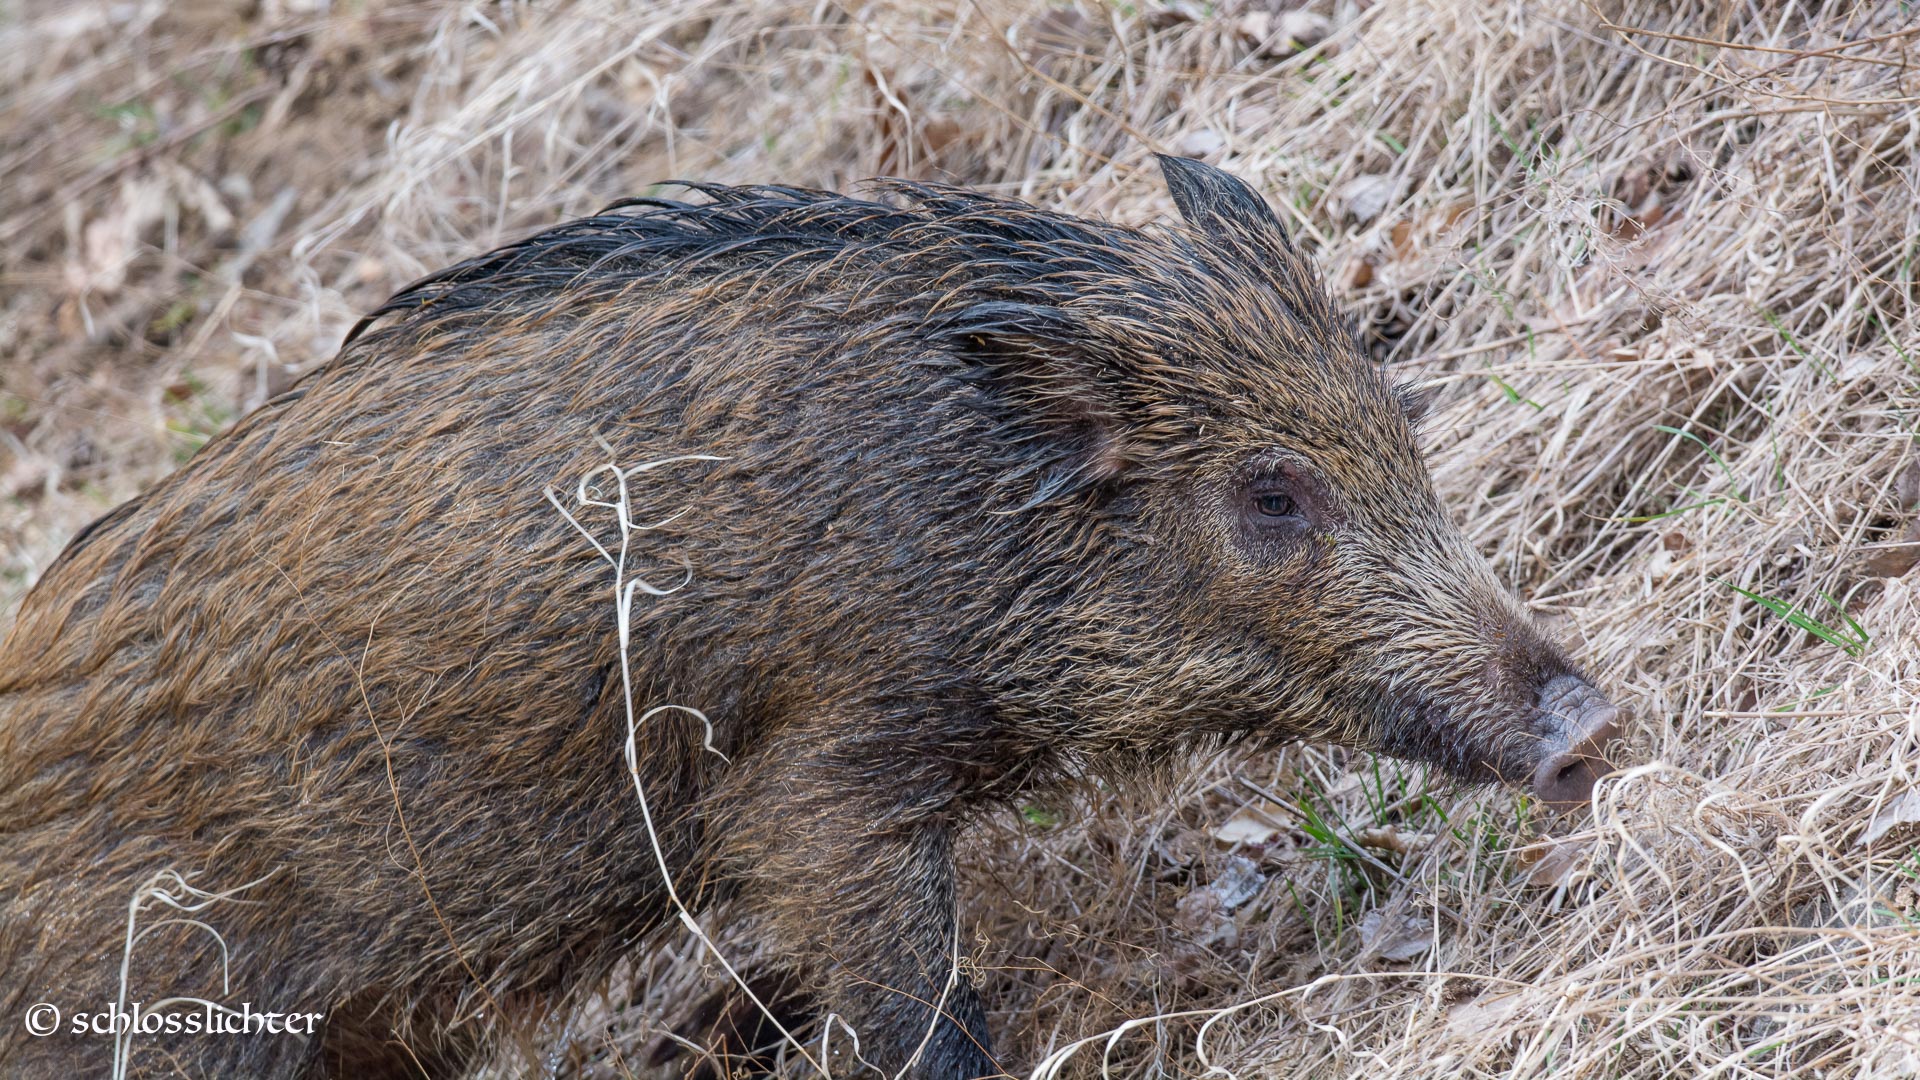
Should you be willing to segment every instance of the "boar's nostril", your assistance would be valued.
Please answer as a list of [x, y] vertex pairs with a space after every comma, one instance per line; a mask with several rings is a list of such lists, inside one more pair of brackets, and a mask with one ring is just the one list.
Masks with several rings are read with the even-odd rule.
[[1548, 756], [1535, 770], [1532, 787], [1536, 795], [1548, 804], [1562, 808], [1574, 808], [1589, 801], [1595, 781], [1613, 768], [1605, 755], [1607, 745], [1619, 735], [1619, 711], [1609, 704], [1596, 700], [1579, 711], [1565, 727], [1564, 737], [1569, 746]]

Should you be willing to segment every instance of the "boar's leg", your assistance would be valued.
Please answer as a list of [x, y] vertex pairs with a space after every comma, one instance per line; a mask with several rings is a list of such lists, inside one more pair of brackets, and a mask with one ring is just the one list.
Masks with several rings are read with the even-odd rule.
[[912, 1062], [908, 1075], [936, 1080], [969, 1080], [1002, 1072], [991, 1061], [982, 1005], [969, 978], [953, 969], [958, 950], [951, 841], [945, 826], [925, 826], [904, 835], [873, 833], [832, 836], [811, 880], [801, 884], [808, 906], [819, 907], [814, 925], [824, 930], [822, 955], [830, 959], [822, 1014], [835, 1013], [857, 1033], [862, 1056], [892, 1077]]
[[[922, 808], [905, 809], [897, 797], [879, 806], [812, 772], [802, 780], [784, 768], [771, 788], [780, 794], [759, 803], [758, 821], [734, 835], [734, 853], [750, 882], [744, 896], [765, 915], [780, 945], [826, 965], [815, 977], [820, 1020], [833, 1016], [857, 1033], [860, 1056], [891, 1078], [900, 1073], [929, 1080], [962, 1080], [1003, 1074], [991, 1057], [983, 1009], [970, 979], [954, 970], [957, 922], [950, 823]], [[834, 1051], [833, 1075], [872, 1075], [851, 1058], [853, 1039], [835, 1022], [827, 1045]]]

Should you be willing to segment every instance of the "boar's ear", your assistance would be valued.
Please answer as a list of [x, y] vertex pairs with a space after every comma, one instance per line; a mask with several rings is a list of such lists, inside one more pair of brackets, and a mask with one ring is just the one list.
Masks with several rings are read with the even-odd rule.
[[1130, 463], [1121, 387], [1098, 358], [1103, 354], [1095, 327], [1051, 304], [995, 300], [972, 304], [946, 317], [929, 320], [927, 330], [951, 343], [969, 362], [968, 380], [984, 386], [1017, 413], [1022, 431], [1008, 434], [1026, 439], [1036, 428], [1042, 435], [1033, 465], [1034, 493], [1021, 510], [1070, 492], [1100, 485], [1123, 474]]
[[1262, 238], [1277, 242], [1280, 247], [1290, 249], [1290, 241], [1283, 227], [1266, 201], [1246, 183], [1219, 169], [1188, 158], [1157, 154], [1170, 193], [1184, 220], [1194, 228], [1217, 239], [1227, 241]]

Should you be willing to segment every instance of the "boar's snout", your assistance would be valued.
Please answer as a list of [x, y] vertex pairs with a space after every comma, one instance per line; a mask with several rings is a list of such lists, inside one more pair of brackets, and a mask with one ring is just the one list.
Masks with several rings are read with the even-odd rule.
[[1560, 808], [1573, 808], [1588, 803], [1595, 781], [1613, 768], [1606, 756], [1607, 745], [1620, 735], [1620, 711], [1603, 694], [1577, 676], [1561, 675], [1548, 682], [1541, 690], [1538, 706], [1544, 728], [1545, 754], [1532, 776], [1532, 790], [1544, 802]]

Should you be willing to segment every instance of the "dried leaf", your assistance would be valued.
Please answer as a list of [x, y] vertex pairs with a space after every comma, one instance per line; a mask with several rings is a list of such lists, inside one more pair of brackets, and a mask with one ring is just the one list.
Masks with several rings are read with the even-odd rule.
[[1381, 958], [1389, 961], [1400, 962], [1411, 960], [1429, 951], [1434, 943], [1431, 923], [1406, 915], [1388, 916], [1378, 908], [1365, 914], [1358, 927], [1363, 946]]
[[[1892, 578], [1906, 575], [1920, 560], [1920, 520], [1913, 520], [1899, 535], [1897, 541], [1884, 545], [1873, 545], [1874, 550], [1864, 561], [1865, 572], [1876, 577]], [[1904, 512], [1912, 512], [1920, 502], [1920, 457], [1916, 457], [1903, 468], [1895, 479], [1894, 488], [1899, 508]]]
[[1206, 885], [1193, 890], [1177, 902], [1174, 923], [1192, 938], [1195, 944], [1206, 946], [1220, 941], [1231, 945], [1237, 938], [1237, 928], [1231, 916], [1233, 910], [1257, 894], [1267, 880], [1252, 860], [1233, 855], [1220, 875]]
[[1866, 831], [1858, 842], [1858, 846], [1870, 846], [1898, 825], [1920, 823], [1920, 789], [1910, 789], [1889, 801], [1874, 815]]
[[1293, 11], [1276, 14], [1268, 11], [1253, 11], [1241, 16], [1234, 25], [1241, 37], [1252, 44], [1257, 55], [1283, 57], [1310, 47], [1322, 41], [1329, 33], [1330, 23], [1326, 17], [1307, 11]]
[[1258, 893], [1267, 880], [1252, 860], [1239, 856], [1232, 856], [1224, 871], [1207, 888], [1215, 893], [1226, 910], [1237, 908]]
[[1216, 842], [1227, 845], [1240, 844], [1270, 844], [1283, 829], [1286, 819], [1284, 811], [1270, 802], [1262, 800], [1257, 803], [1244, 806], [1235, 811], [1225, 822], [1211, 830], [1211, 835]]
[[1524, 1004], [1520, 995], [1505, 995], [1496, 997], [1475, 999], [1452, 1006], [1448, 1011], [1447, 1033], [1450, 1038], [1467, 1038], [1505, 1025]]
[[1915, 521], [1901, 536], [1900, 541], [1874, 551], [1865, 559], [1863, 565], [1866, 573], [1875, 577], [1894, 578], [1903, 576], [1920, 562], [1920, 521]]
[[1550, 838], [1524, 853], [1521, 858], [1532, 857], [1534, 861], [1527, 873], [1528, 884], [1543, 888], [1552, 888], [1565, 884], [1582, 864], [1591, 848], [1591, 841], [1573, 841]]
[[1325, 39], [1331, 29], [1331, 22], [1327, 16], [1305, 9], [1295, 9], [1281, 14], [1274, 25], [1282, 41], [1290, 48], [1297, 49], [1309, 47]]
[[1404, 854], [1410, 853], [1430, 844], [1434, 838], [1433, 834], [1420, 832], [1402, 832], [1390, 826], [1364, 828], [1356, 834], [1356, 841], [1362, 846]]
[[1920, 457], [1915, 457], [1902, 471], [1896, 479], [1895, 490], [1901, 508], [1910, 510], [1920, 508]]
[[1226, 140], [1218, 131], [1203, 128], [1190, 131], [1181, 136], [1176, 143], [1176, 149], [1180, 155], [1198, 159], [1209, 157], [1222, 149], [1226, 144]]
[[1348, 216], [1363, 224], [1371, 221], [1383, 212], [1393, 195], [1394, 183], [1390, 177], [1383, 175], [1360, 175], [1339, 186], [1337, 197], [1338, 202]]
[[1348, 795], [1361, 790], [1364, 780], [1362, 773], [1355, 771], [1350, 771], [1343, 774], [1323, 795], [1328, 802], [1336, 802]]

